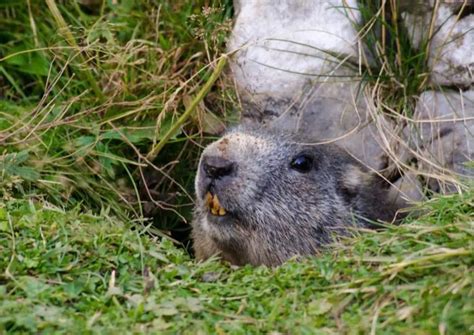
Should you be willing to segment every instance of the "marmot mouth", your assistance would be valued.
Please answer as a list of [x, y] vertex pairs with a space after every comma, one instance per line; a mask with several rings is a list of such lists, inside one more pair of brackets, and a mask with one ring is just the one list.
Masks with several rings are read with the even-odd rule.
[[221, 206], [220, 202], [216, 194], [213, 195], [211, 192], [207, 192], [205, 198], [207, 207], [209, 208], [211, 214], [217, 216], [224, 216], [228, 213], [227, 212], [225, 208]]

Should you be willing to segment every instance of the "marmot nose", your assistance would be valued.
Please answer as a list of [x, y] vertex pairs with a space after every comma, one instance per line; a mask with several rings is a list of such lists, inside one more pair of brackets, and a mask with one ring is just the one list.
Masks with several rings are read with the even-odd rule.
[[235, 163], [232, 162], [221, 157], [212, 156], [210, 157], [205, 157], [203, 160], [203, 167], [204, 171], [209, 178], [214, 179], [218, 179], [230, 175], [234, 172], [235, 168]]

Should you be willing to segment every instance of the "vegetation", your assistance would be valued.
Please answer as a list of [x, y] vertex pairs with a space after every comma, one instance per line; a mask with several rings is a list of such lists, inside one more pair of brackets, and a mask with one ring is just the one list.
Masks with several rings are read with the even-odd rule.
[[[140, 332], [189, 333], [305, 333], [309, 334], [372, 333], [466, 334], [474, 332], [473, 279], [474, 187], [462, 194], [433, 198], [420, 211], [421, 217], [378, 231], [366, 231], [317, 256], [275, 268], [232, 267], [214, 260], [196, 264], [186, 249], [177, 247], [166, 234], [186, 244], [186, 233], [191, 215], [194, 171], [202, 147], [228, 124], [238, 120], [238, 104], [229, 79], [220, 75], [204, 99], [194, 100], [213, 80], [230, 26], [231, 0], [131, 1], [6, 1], [0, 2], [0, 246], [0, 333], [136, 333]], [[374, 54], [381, 63], [374, 66], [390, 70], [378, 82], [375, 78], [381, 71], [366, 72], [370, 83], [387, 100], [377, 106], [408, 115], [412, 96], [425, 86], [425, 59], [414, 50], [387, 43]], [[374, 8], [367, 5], [362, 16], [369, 19]], [[394, 32], [396, 21], [380, 21]], [[409, 90], [404, 92], [402, 77], [408, 80]], [[366, 38], [377, 38], [369, 32]]]
[[[366, 70], [365, 74], [366, 80], [372, 84], [370, 89], [374, 91], [374, 95], [382, 97], [376, 103], [378, 108], [393, 118], [397, 118], [399, 115], [411, 117], [414, 111], [416, 99], [423, 91], [429, 88], [428, 45], [434, 32], [425, 39], [421, 39], [419, 47], [415, 48], [412, 42], [412, 34], [403, 24], [399, 1], [361, 0], [360, 5], [360, 12], [363, 23], [358, 25], [358, 29], [367, 48], [364, 60]], [[400, 122], [405, 121], [401, 118]]]
[[[73, 206], [79, 204], [86, 209], [110, 208], [114, 214], [124, 218], [129, 212], [141, 217], [151, 207], [162, 209], [159, 228], [169, 229], [190, 218], [193, 171], [206, 134], [215, 134], [223, 129], [223, 119], [230, 121], [237, 118], [232, 86], [223, 84], [221, 79], [207, 97], [176, 131], [170, 133], [198, 91], [210, 77], [230, 26], [231, 9], [224, 3], [205, 8], [206, 1], [182, 1], [176, 2], [132, 1], [104, 2], [103, 6], [81, 6], [75, 1], [60, 3], [50, 0], [46, 5], [31, 1], [0, 3], [1, 8], [0, 57], [0, 138], [2, 142], [0, 188], [5, 198], [20, 196], [44, 197], [54, 204]], [[167, 146], [152, 162], [152, 149], [158, 145]], [[139, 198], [149, 202], [140, 207]]]
[[245, 267], [236, 269], [212, 260], [204, 263], [196, 263], [181, 249], [176, 249], [168, 239], [151, 239], [146, 227], [138, 228], [129, 223], [119, 222], [105, 212], [98, 216], [75, 209], [66, 212], [54, 206], [24, 200], [8, 201], [0, 211], [0, 268], [4, 270], [0, 278], [0, 324], [7, 332], [84, 333], [162, 332], [196, 334], [216, 333], [220, 334], [269, 333], [315, 334], [316, 329], [322, 334], [360, 333], [409, 334], [471, 334], [474, 315], [473, 293], [474, 255], [473, 248], [474, 192], [435, 199], [427, 204], [425, 216], [379, 232], [367, 231], [330, 252], [299, 262], [292, 261], [277, 269]]

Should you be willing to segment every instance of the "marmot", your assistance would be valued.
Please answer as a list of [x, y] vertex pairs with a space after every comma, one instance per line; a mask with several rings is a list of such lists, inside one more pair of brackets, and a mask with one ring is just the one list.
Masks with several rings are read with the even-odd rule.
[[333, 144], [303, 144], [291, 135], [283, 135], [270, 130], [237, 128], [209, 146], [204, 150], [200, 160], [195, 183], [196, 195], [196, 205], [192, 227], [192, 235], [196, 258], [202, 260], [217, 254], [234, 265], [246, 264], [275, 266], [294, 256], [314, 254], [340, 234], [346, 234], [353, 228], [370, 226], [375, 220], [392, 221], [399, 207], [389, 195], [388, 188], [384, 180], [368, 170], [344, 150]]

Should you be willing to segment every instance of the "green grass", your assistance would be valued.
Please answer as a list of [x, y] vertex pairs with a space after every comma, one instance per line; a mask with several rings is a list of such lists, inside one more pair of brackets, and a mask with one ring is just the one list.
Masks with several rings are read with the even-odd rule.
[[473, 332], [474, 308], [473, 276], [474, 272], [474, 191], [461, 196], [440, 197], [428, 203], [423, 216], [379, 232], [366, 232], [336, 249], [301, 262], [291, 261], [276, 269], [244, 267], [236, 269], [212, 260], [198, 265], [184, 251], [173, 246], [169, 240], [150, 237], [145, 228], [119, 221], [105, 213], [95, 215], [77, 210], [64, 211], [49, 204], [23, 200], [10, 200], [0, 208], [0, 325], [6, 332], [53, 333], [95, 333], [160, 332], [196, 334], [203, 333], [263, 333], [276, 332], [298, 334], [339, 334], [343, 333], [426, 334], [468, 334]]
[[[409, 219], [401, 226], [366, 232], [320, 255], [274, 269], [259, 267], [232, 268], [215, 260], [197, 264], [185, 249], [177, 247], [162, 234], [171, 235], [185, 242], [191, 216], [194, 172], [202, 146], [238, 117], [239, 104], [228, 77], [222, 75], [193, 112], [189, 113], [193, 99], [212, 77], [212, 71], [224, 49], [233, 9], [230, 1], [103, 1], [101, 5], [88, 7], [69, 1], [7, 1], [0, 3], [0, 205], [0, 333], [144, 333], [304, 333], [471, 334], [474, 330], [473, 254], [474, 188], [470, 188], [462, 195], [440, 197], [428, 202], [419, 219]], [[426, 87], [426, 61], [424, 53], [411, 49], [398, 29], [400, 24], [384, 14], [377, 17], [376, 28], [388, 30], [394, 43], [378, 43], [376, 31], [368, 33], [376, 60], [375, 68], [367, 67], [367, 82], [384, 98], [376, 102], [383, 112], [410, 115], [414, 97]], [[364, 18], [369, 21], [373, 14], [375, 1], [362, 8]]]
[[[47, 5], [31, 1], [0, 3], [0, 98], [0, 170], [0, 195], [5, 199], [16, 195], [43, 197], [55, 204], [81, 205], [83, 209], [109, 208], [114, 214], [124, 218], [131, 214], [136, 217], [155, 214], [149, 208], [161, 208], [160, 220], [155, 223], [161, 229], [175, 228], [191, 217], [194, 170], [202, 146], [223, 127], [224, 123], [236, 118], [237, 110], [232, 85], [226, 85], [222, 76], [193, 112], [177, 124], [194, 97], [209, 78], [224, 47], [225, 37], [230, 28], [231, 8], [228, 1], [181, 1], [177, 3], [148, 1], [104, 1], [103, 5], [90, 8], [78, 5], [76, 1], [64, 2], [49, 0]], [[152, 151], [160, 142], [164, 149], [156, 158]]]
[[410, 33], [403, 23], [399, 1], [362, 0], [359, 6], [362, 22], [356, 25], [365, 44], [367, 60], [364, 78], [382, 98], [376, 101], [378, 107], [386, 114], [396, 119], [398, 115], [411, 117], [414, 111], [417, 97], [424, 91], [431, 88], [428, 80], [429, 74], [427, 49], [431, 36], [421, 41], [417, 49], [412, 45]]

